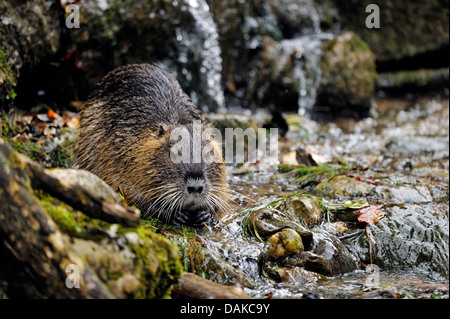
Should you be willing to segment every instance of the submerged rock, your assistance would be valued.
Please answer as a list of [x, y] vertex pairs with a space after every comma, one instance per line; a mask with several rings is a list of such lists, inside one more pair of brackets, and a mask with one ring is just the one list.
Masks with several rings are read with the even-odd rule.
[[277, 282], [280, 282], [288, 284], [294, 284], [298, 286], [301, 286], [305, 284], [310, 284], [316, 281], [326, 278], [322, 275], [305, 269], [301, 267], [285, 267], [274, 265], [270, 263], [265, 263], [263, 270], [263, 274], [264, 276]]

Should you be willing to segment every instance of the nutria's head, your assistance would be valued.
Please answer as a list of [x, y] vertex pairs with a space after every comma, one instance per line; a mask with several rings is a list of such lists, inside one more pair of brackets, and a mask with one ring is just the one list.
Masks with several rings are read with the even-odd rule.
[[226, 174], [221, 148], [211, 135], [211, 128], [199, 122], [187, 125], [177, 125], [161, 124], [144, 137], [136, 155], [135, 169], [129, 178], [134, 182], [125, 190], [132, 199], [130, 202], [140, 208], [144, 218], [148, 216], [153, 216], [170, 223], [192, 225], [198, 227], [211, 218], [217, 210], [226, 208], [227, 193]]

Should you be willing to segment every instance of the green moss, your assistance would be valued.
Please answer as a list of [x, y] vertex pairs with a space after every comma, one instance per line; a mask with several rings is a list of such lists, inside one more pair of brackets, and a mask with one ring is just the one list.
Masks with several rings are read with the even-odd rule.
[[14, 100], [17, 94], [14, 90], [16, 84], [13, 72], [11, 67], [12, 66], [8, 64], [8, 60], [6, 54], [0, 46], [0, 92], [2, 100], [2, 103], [5, 103], [4, 99], [10, 100]]
[[[166, 298], [170, 297], [170, 287], [177, 282], [183, 271], [183, 268], [181, 264], [177, 246], [167, 238], [162, 235], [155, 233], [149, 222], [144, 221], [137, 227], [125, 227], [118, 225], [116, 236], [120, 237], [129, 232], [133, 232], [137, 234], [141, 242], [138, 244], [129, 244], [129, 249], [136, 254], [134, 275], [140, 276], [140, 287], [133, 297], [136, 298]], [[111, 224], [101, 220], [93, 219], [39, 190], [34, 193], [43, 208], [49, 215], [63, 232], [73, 237], [91, 240], [99, 242], [107, 237], [105, 232], [110, 229]], [[107, 280], [115, 280], [119, 278], [123, 275], [120, 271], [107, 272]]]
[[279, 167], [279, 171], [286, 172], [294, 170], [296, 173], [296, 178], [295, 183], [300, 185], [301, 187], [309, 184], [310, 183], [317, 183], [324, 179], [331, 178], [338, 175], [344, 175], [355, 169], [339, 166], [333, 166], [324, 164], [317, 166], [307, 166], [301, 165], [297, 166], [281, 165]]
[[40, 161], [44, 159], [45, 158], [45, 154], [44, 153], [38, 144], [31, 142], [10, 142], [10, 145], [19, 152], [27, 156], [33, 160], [36, 161]]
[[70, 167], [72, 158], [73, 156], [73, 151], [69, 150], [62, 146], [58, 145], [53, 152], [52, 157], [53, 157], [53, 161], [52, 166], [55, 167], [63, 167], [67, 168]]
[[11, 126], [8, 120], [7, 114], [3, 112], [1, 117], [0, 120], [0, 136], [6, 140], [8, 140], [11, 136], [15, 130]]
[[70, 206], [47, 194], [40, 190], [36, 190], [35, 195], [44, 209], [63, 232], [73, 237], [95, 240], [98, 241], [104, 238], [104, 233], [99, 232], [99, 230], [105, 231], [108, 230], [111, 224], [101, 220], [93, 219], [80, 212], [75, 210]]
[[[141, 273], [142, 277], [140, 281], [143, 283], [134, 297], [138, 299], [157, 298], [170, 298], [170, 287], [177, 282], [183, 271], [178, 252], [178, 248], [167, 238], [159, 234], [154, 233], [151, 229], [147, 228], [145, 224], [143, 224], [133, 230], [145, 244], [131, 246], [132, 251], [137, 255], [138, 266], [142, 269]], [[125, 229], [119, 230], [124, 231]]]

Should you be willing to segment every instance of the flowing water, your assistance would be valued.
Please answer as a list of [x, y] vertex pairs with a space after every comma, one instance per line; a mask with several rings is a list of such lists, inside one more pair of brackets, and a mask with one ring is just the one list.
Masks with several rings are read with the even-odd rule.
[[[242, 231], [243, 215], [238, 207], [254, 207], [300, 190], [293, 182], [293, 175], [277, 173], [270, 176], [258, 174], [258, 165], [242, 168], [230, 167], [230, 184], [235, 196], [235, 204], [231, 214], [220, 222], [220, 226], [201, 233], [207, 252], [207, 266], [214, 270], [206, 273], [208, 278], [227, 284], [235, 282], [239, 272], [243, 272], [246, 292], [254, 297], [264, 297], [269, 294], [276, 298], [300, 298], [304, 297], [337, 298], [413, 298], [448, 297], [449, 259], [448, 193], [449, 170], [449, 152], [448, 127], [449, 112], [448, 96], [432, 96], [413, 100], [403, 99], [386, 99], [377, 101], [371, 117], [359, 120], [341, 119], [334, 121], [316, 120], [294, 114], [287, 117], [301, 125], [290, 125], [286, 140], [280, 140], [280, 152], [301, 148], [308, 151], [318, 162], [337, 162], [366, 167], [364, 176], [374, 182], [373, 192], [363, 198], [371, 205], [380, 204], [387, 216], [368, 228], [372, 245], [371, 251], [375, 272], [367, 272], [363, 264], [369, 264], [369, 250], [368, 239], [365, 234], [348, 239], [338, 240], [326, 220], [312, 229], [314, 240], [325, 244], [331, 255], [337, 251], [342, 251], [338, 256], [339, 262], [345, 259], [358, 264], [357, 269], [334, 276], [317, 276], [303, 273], [301, 266], [287, 271], [288, 279], [274, 280], [268, 273], [282, 270], [278, 266], [263, 264], [267, 245]], [[362, 198], [357, 196], [331, 196], [327, 198]], [[332, 221], [340, 220], [336, 214]], [[356, 227], [354, 223], [349, 223], [349, 227]], [[316, 192], [310, 188], [311, 195]]]

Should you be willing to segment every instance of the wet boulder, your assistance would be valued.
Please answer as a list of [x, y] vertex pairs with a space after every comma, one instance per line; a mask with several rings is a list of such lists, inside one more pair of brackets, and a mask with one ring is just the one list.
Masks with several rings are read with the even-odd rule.
[[34, 65], [43, 58], [56, 53], [59, 48], [60, 22], [60, 18], [64, 13], [59, 3], [54, 1], [39, 0], [30, 2], [14, 1], [1, 1], [0, 6], [0, 98], [0, 112], [3, 105], [9, 105], [12, 100], [14, 100], [16, 93], [14, 90], [21, 72], [22, 67]]
[[281, 231], [271, 236], [267, 241], [269, 245], [267, 249], [267, 253], [269, 257], [275, 260], [294, 254], [298, 253], [304, 250], [303, 243], [299, 234], [295, 231], [289, 228], [286, 228]]
[[[431, 275], [438, 274], [448, 278], [449, 272], [449, 235], [448, 202], [424, 204], [416, 203], [405, 203], [384, 208], [388, 215], [377, 223], [369, 227], [369, 235], [375, 243], [372, 247], [372, 252], [373, 263], [383, 269], [392, 270], [405, 270], [413, 268]], [[362, 235], [346, 241], [356, 255], [365, 263], [369, 263], [369, 243], [366, 235]]]
[[356, 35], [351, 32], [347, 32], [325, 43], [323, 47], [324, 51], [320, 62], [322, 75], [318, 92], [318, 104], [330, 106], [337, 111], [348, 108], [353, 108], [359, 111], [367, 111], [370, 107], [375, 88], [377, 73], [375, 67], [375, 57], [369, 46]]
[[315, 104], [317, 89], [320, 83], [321, 72], [320, 69], [320, 61], [322, 50], [322, 40], [314, 35], [306, 35], [298, 38], [285, 39], [278, 42], [269, 37], [264, 37], [262, 43], [261, 66], [256, 76], [252, 81], [250, 88], [254, 99], [259, 106], [271, 106], [288, 110], [309, 109]]
[[[124, 205], [113, 191], [95, 175], [87, 172], [81, 172], [77, 176], [72, 169], [66, 175], [59, 170], [51, 172], [42, 168], [39, 164], [12, 149], [0, 138], [0, 221], [0, 260], [0, 275], [3, 293], [10, 298], [161, 298], [168, 297], [172, 286], [183, 272], [177, 248], [168, 238], [156, 233], [140, 222], [139, 212]], [[92, 185], [93, 181], [98, 188], [94, 193], [86, 184]], [[76, 285], [78, 289], [68, 289]]]
[[114, 67], [131, 63], [152, 62], [169, 69], [188, 93], [194, 102], [204, 111], [216, 111], [224, 107], [223, 92], [221, 85], [222, 62], [217, 30], [208, 5], [205, 0], [188, 1], [162, 1], [156, 2], [115, 0], [107, 3], [96, 1], [83, 3], [80, 9], [81, 20], [79, 29], [70, 29], [72, 40], [79, 53], [79, 60], [80, 66], [87, 71], [86, 79], [93, 85]]
[[322, 220], [322, 212], [317, 198], [307, 197], [294, 197], [288, 199], [284, 201], [283, 206], [285, 210], [289, 211], [290, 215], [297, 217], [298, 220], [307, 227], [312, 227], [320, 224]]
[[318, 184], [314, 189], [322, 194], [333, 196], [362, 197], [367, 197], [375, 192], [375, 186], [365, 182], [348, 176], [339, 175], [327, 179]]
[[272, 235], [281, 231], [286, 228], [289, 228], [295, 231], [301, 236], [303, 241], [306, 246], [311, 242], [312, 236], [312, 232], [291, 217], [271, 209], [267, 208], [266, 209], [262, 209], [252, 213], [251, 216], [250, 225], [253, 230], [258, 236], [263, 237], [268, 237]]

